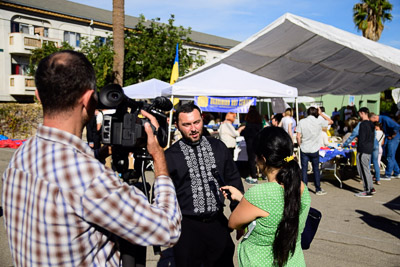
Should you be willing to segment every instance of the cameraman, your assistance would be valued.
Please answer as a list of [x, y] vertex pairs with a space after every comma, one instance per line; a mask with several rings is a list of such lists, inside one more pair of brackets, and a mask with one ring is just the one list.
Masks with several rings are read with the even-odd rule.
[[[174, 245], [180, 236], [181, 223], [181, 215], [172, 181], [169, 177], [163, 150], [159, 145], [149, 124], [144, 125], [148, 138], [147, 148], [154, 161], [155, 172], [154, 203], [151, 205], [141, 191], [125, 183], [112, 171], [96, 160], [90, 147], [81, 140], [83, 127], [94, 114], [97, 102], [95, 73], [91, 64], [82, 53], [71, 51], [63, 51], [52, 54], [40, 61], [35, 78], [37, 88], [36, 95], [41, 101], [43, 108], [44, 122], [38, 129], [36, 135], [28, 140], [16, 151], [3, 176], [3, 195], [4, 221], [15, 266], [118, 266], [120, 262], [118, 242], [121, 237], [131, 243], [143, 246], [154, 245]], [[157, 119], [142, 110], [143, 115], [148, 118], [154, 126], [158, 128]]]

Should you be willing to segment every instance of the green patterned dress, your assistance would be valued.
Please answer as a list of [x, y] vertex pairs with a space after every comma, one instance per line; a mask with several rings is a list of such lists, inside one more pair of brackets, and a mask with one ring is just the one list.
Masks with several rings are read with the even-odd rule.
[[[247, 267], [252, 266], [273, 266], [274, 259], [272, 246], [274, 241], [276, 230], [282, 218], [284, 203], [284, 188], [275, 182], [271, 182], [258, 185], [251, 188], [244, 195], [245, 199], [257, 207], [271, 214], [264, 218], [260, 218], [256, 219], [256, 225], [248, 238], [242, 240], [238, 247], [238, 256], [239, 266]], [[303, 253], [301, 246], [301, 234], [304, 228], [310, 206], [311, 200], [307, 187], [305, 187], [301, 199], [301, 206], [299, 222], [299, 233], [294, 254], [289, 259], [286, 266], [306, 266]]]

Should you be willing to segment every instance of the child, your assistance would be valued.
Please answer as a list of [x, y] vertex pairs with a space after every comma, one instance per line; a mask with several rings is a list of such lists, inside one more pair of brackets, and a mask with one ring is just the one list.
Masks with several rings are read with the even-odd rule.
[[379, 122], [375, 122], [375, 136], [376, 138], [375, 145], [372, 157], [373, 165], [374, 163], [375, 175], [375, 182], [377, 185], [381, 185], [380, 180], [386, 180], [386, 179], [390, 180], [390, 178], [380, 178], [380, 166], [383, 149], [383, 147], [385, 136], [382, 130], [381, 129], [381, 125]]

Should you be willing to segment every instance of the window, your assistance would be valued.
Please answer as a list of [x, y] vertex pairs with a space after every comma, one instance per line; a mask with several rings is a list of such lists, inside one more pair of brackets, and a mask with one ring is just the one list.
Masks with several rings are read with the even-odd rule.
[[21, 25], [17, 22], [11, 22], [11, 31], [12, 33], [17, 32], [21, 31], [20, 30], [19, 25]]
[[20, 32], [25, 33], [23, 34], [27, 34], [31, 33], [29, 31], [29, 25], [25, 24], [20, 24]]
[[73, 47], [80, 47], [80, 33], [71, 32], [65, 31], [64, 34], [64, 41], [68, 43]]
[[41, 26], [37, 26], [19, 23], [17, 22], [11, 22], [11, 31], [12, 33], [19, 32], [26, 34], [35, 35], [37, 35], [36, 34], [44, 37], [48, 37], [48, 28]]
[[99, 37], [99, 43], [100, 41], [101, 45], [105, 45], [106, 44], [106, 40], [108, 40], [104, 37]]
[[36, 36], [36, 34], [43, 37], [48, 37], [48, 28], [38, 26], [34, 26], [34, 32]]
[[29, 66], [26, 64], [18, 64], [12, 63], [12, 75], [28, 75], [29, 71]]

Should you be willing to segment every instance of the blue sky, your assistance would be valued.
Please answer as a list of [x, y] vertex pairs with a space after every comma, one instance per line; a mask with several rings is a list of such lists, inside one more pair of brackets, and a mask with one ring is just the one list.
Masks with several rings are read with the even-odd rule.
[[[242, 42], [287, 12], [300, 16], [324, 23], [355, 34], [362, 35], [356, 29], [352, 19], [352, 8], [359, 0], [278, 0], [193, 0], [125, 0], [125, 14], [138, 17], [141, 13], [148, 19], [160, 17], [161, 22], [167, 22], [171, 14], [175, 15], [175, 26], [191, 27], [193, 30], [232, 39]], [[389, 0], [393, 5], [392, 15], [394, 19], [390, 22], [386, 22], [384, 30], [379, 42], [396, 48], [400, 49], [400, 0]], [[108, 10], [112, 10], [112, 0], [74, 0], [72, 1]]]

